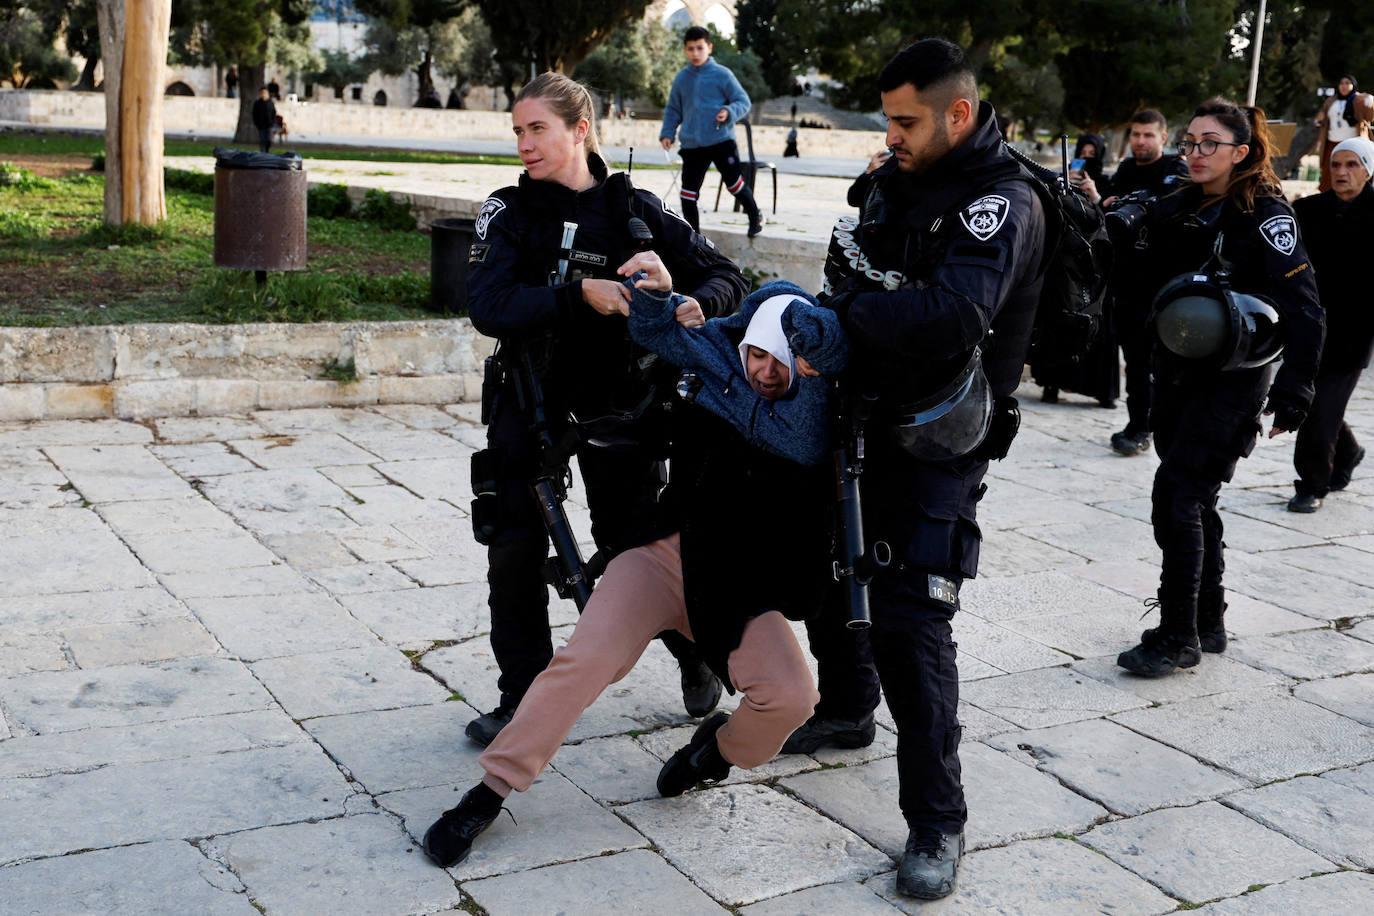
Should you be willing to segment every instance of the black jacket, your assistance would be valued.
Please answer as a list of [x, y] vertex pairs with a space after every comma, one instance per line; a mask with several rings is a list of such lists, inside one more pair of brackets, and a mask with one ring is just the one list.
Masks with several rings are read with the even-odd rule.
[[953, 377], [976, 345], [983, 348], [985, 370], [995, 394], [1008, 396], [1019, 383], [1042, 283], [1045, 219], [1041, 202], [1002, 140], [991, 105], [982, 101], [974, 134], [914, 179], [900, 171], [892, 158], [868, 176], [859, 237], [864, 252], [878, 271], [901, 270], [908, 279], [898, 290], [845, 293], [835, 297], [837, 310], [844, 312], [859, 383], [894, 400], [919, 396]]
[[[1181, 191], [1161, 198], [1139, 243], [1147, 288], [1156, 292], [1169, 280], [1181, 274], [1202, 269], [1211, 262], [1218, 233], [1223, 237], [1221, 255], [1228, 263], [1234, 290], [1266, 296], [1275, 303], [1281, 315], [1285, 344], [1282, 365], [1271, 388], [1273, 394], [1305, 410], [1311, 403], [1325, 325], [1313, 270], [1289, 204], [1278, 196], [1257, 196], [1253, 212], [1245, 213], [1231, 197], [1200, 209], [1204, 196], [1198, 185], [1186, 185]], [[1189, 363], [1168, 357], [1162, 350], [1159, 366], [1175, 376], [1191, 371]]]
[[1166, 154], [1151, 163], [1142, 165], [1133, 158], [1125, 159], [1105, 187], [1098, 187], [1102, 197], [1123, 196], [1139, 190], [1146, 190], [1153, 196], [1160, 196], [1170, 190], [1170, 178], [1177, 180], [1186, 179], [1189, 173], [1185, 161], [1178, 155]]
[[807, 467], [750, 445], [730, 423], [703, 408], [676, 401], [671, 481], [664, 502], [681, 519], [681, 548], [686, 606], [694, 640], [706, 661], [729, 686], [728, 656], [739, 644], [746, 624], [755, 617], [774, 609], [797, 621], [817, 614], [825, 590], [831, 582], [830, 550], [834, 499], [834, 471], [828, 463]]
[[260, 130], [272, 129], [275, 125], [276, 112], [274, 102], [270, 99], [258, 99], [253, 102], [251, 112], [252, 120], [256, 128]]
[[1321, 360], [1321, 371], [1325, 374], [1343, 374], [1369, 365], [1374, 351], [1374, 289], [1371, 285], [1367, 250], [1374, 235], [1374, 182], [1370, 182], [1352, 201], [1343, 202], [1330, 190], [1298, 200], [1294, 206], [1304, 243], [1316, 269], [1317, 286], [1326, 317], [1326, 337]]

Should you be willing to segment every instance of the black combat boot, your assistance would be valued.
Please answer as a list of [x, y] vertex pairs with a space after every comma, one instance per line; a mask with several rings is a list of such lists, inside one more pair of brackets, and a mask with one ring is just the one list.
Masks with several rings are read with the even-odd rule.
[[866, 747], [874, 741], [876, 730], [874, 717], [871, 712], [859, 720], [845, 720], [814, 715], [788, 738], [780, 752], [784, 754], [810, 754], [824, 747], [832, 747], [850, 749]]
[[503, 703], [491, 712], [482, 715], [468, 723], [465, 730], [466, 736], [475, 743], [483, 747], [488, 746], [511, 720], [515, 711], [514, 706], [508, 706]]
[[896, 889], [900, 894], [930, 900], [946, 897], [954, 891], [959, 863], [962, 855], [964, 843], [963, 834], [944, 834], [932, 829], [913, 829], [910, 833], [900, 863], [896, 879]]
[[723, 684], [706, 663], [699, 660], [680, 660], [681, 683], [685, 711], [694, 718], [700, 718], [711, 712], [719, 703], [723, 690]]
[[697, 728], [691, 741], [672, 755], [662, 768], [657, 779], [657, 789], [662, 797], [674, 797], [703, 782], [718, 782], [728, 775], [731, 766], [720, 754], [716, 739], [716, 733], [729, 719], [729, 714], [719, 710], [702, 722]]
[[1203, 652], [1220, 653], [1224, 651], [1227, 645], [1227, 636], [1224, 625], [1224, 615], [1228, 605], [1224, 599], [1224, 590], [1203, 590], [1199, 595], [1197, 618], [1197, 625], [1200, 647]]
[[1165, 676], [1180, 668], [1194, 667], [1200, 660], [1200, 649], [1197, 631], [1197, 616], [1195, 602], [1169, 598], [1161, 588], [1157, 599], [1147, 599], [1147, 606], [1158, 607], [1161, 614], [1160, 626], [1143, 631], [1140, 644], [1118, 656], [1117, 665], [1138, 675], [1149, 677]]
[[423, 851], [439, 866], [447, 868], [462, 862], [467, 856], [476, 837], [488, 828], [499, 814], [503, 804], [501, 796], [484, 784], [480, 782], [466, 793], [457, 806], [445, 812], [425, 833], [422, 843]]

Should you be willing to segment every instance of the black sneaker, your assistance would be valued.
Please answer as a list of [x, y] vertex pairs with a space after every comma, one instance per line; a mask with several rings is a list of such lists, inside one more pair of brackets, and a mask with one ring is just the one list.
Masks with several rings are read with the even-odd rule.
[[959, 863], [963, 852], [964, 842], [962, 834], [947, 835], [934, 830], [911, 830], [896, 876], [896, 891], [903, 895], [930, 900], [942, 898], [951, 894], [955, 888]]
[[1334, 491], [1343, 489], [1350, 484], [1355, 467], [1359, 465], [1366, 456], [1366, 449], [1361, 446], [1356, 451], [1348, 463], [1333, 469], [1330, 479], [1329, 488]]
[[1111, 446], [1117, 453], [1126, 456], [1135, 456], [1149, 451], [1151, 444], [1151, 436], [1149, 432], [1134, 433], [1128, 429], [1112, 435], [1110, 440]]
[[491, 712], [482, 715], [468, 723], [465, 730], [465, 735], [475, 743], [483, 747], [488, 746], [511, 720], [514, 714], [515, 708], [501, 705]]
[[672, 755], [662, 768], [657, 779], [657, 789], [662, 797], [674, 797], [703, 782], [719, 782], [729, 774], [730, 764], [720, 755], [716, 740], [716, 733], [729, 719], [729, 713], [718, 711], [702, 722], [697, 728], [691, 741]]
[[749, 226], [747, 232], [747, 236], [751, 239], [756, 237], [763, 231], [764, 225], [761, 214], [750, 218]]
[[824, 747], [851, 749], [866, 747], [874, 741], [876, 730], [874, 717], [871, 712], [859, 720], [847, 720], [821, 717], [814, 715], [788, 738], [780, 752], [784, 754], [810, 754]]
[[719, 703], [723, 690], [723, 684], [707, 664], [701, 661], [693, 662], [682, 663], [681, 672], [681, 682], [684, 706], [687, 713], [694, 718], [700, 718], [710, 713]]
[[466, 793], [457, 806], [445, 812], [426, 832], [422, 841], [422, 848], [431, 860], [441, 867], [448, 868], [458, 864], [466, 858], [476, 837], [488, 828], [499, 814], [503, 801], [499, 795], [484, 784], [480, 783]]
[[1290, 499], [1287, 505], [1287, 511], [1306, 514], [1315, 513], [1322, 505], [1322, 499], [1311, 493], [1299, 492]]
[[1163, 635], [1157, 627], [1142, 632], [1140, 644], [1118, 656], [1117, 665], [1131, 672], [1146, 677], [1161, 677], [1172, 673], [1178, 669], [1196, 666], [1200, 661], [1200, 645], [1197, 637], [1188, 638], [1174, 635]]

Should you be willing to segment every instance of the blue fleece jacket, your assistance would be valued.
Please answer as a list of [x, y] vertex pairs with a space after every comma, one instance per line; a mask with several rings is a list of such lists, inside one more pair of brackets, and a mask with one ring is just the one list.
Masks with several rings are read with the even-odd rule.
[[[673, 140], [680, 127], [680, 146], [685, 149], [701, 148], [736, 139], [733, 124], [746, 116], [751, 109], [751, 101], [731, 70], [717, 63], [713, 57], [699, 67], [688, 65], [682, 68], [674, 78], [664, 116], [660, 137]], [[723, 107], [729, 110], [729, 119], [723, 124], [716, 122], [716, 116]]]
[[[630, 304], [629, 328], [634, 340], [683, 369], [695, 371], [703, 382], [694, 402], [732, 423], [751, 444], [806, 466], [826, 462], [831, 452], [828, 375], [839, 373], [847, 365], [849, 350], [839, 318], [834, 312], [818, 305], [811, 295], [787, 281], [773, 281], [747, 296], [736, 314], [707, 321], [702, 328], [682, 328], [674, 314], [682, 297], [660, 291], [637, 289]], [[794, 355], [804, 358], [822, 376], [797, 378], [785, 397], [771, 401], [756, 394], [748, 382], [737, 346], [757, 308], [771, 297], [787, 294], [797, 297], [782, 314], [782, 328]]]

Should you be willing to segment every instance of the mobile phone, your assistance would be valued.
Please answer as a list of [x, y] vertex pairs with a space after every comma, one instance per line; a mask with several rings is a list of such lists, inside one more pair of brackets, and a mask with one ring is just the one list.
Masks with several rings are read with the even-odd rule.
[[1070, 161], [1069, 167], [1070, 171], [1083, 171], [1086, 161], [1084, 158], [1075, 158]]

